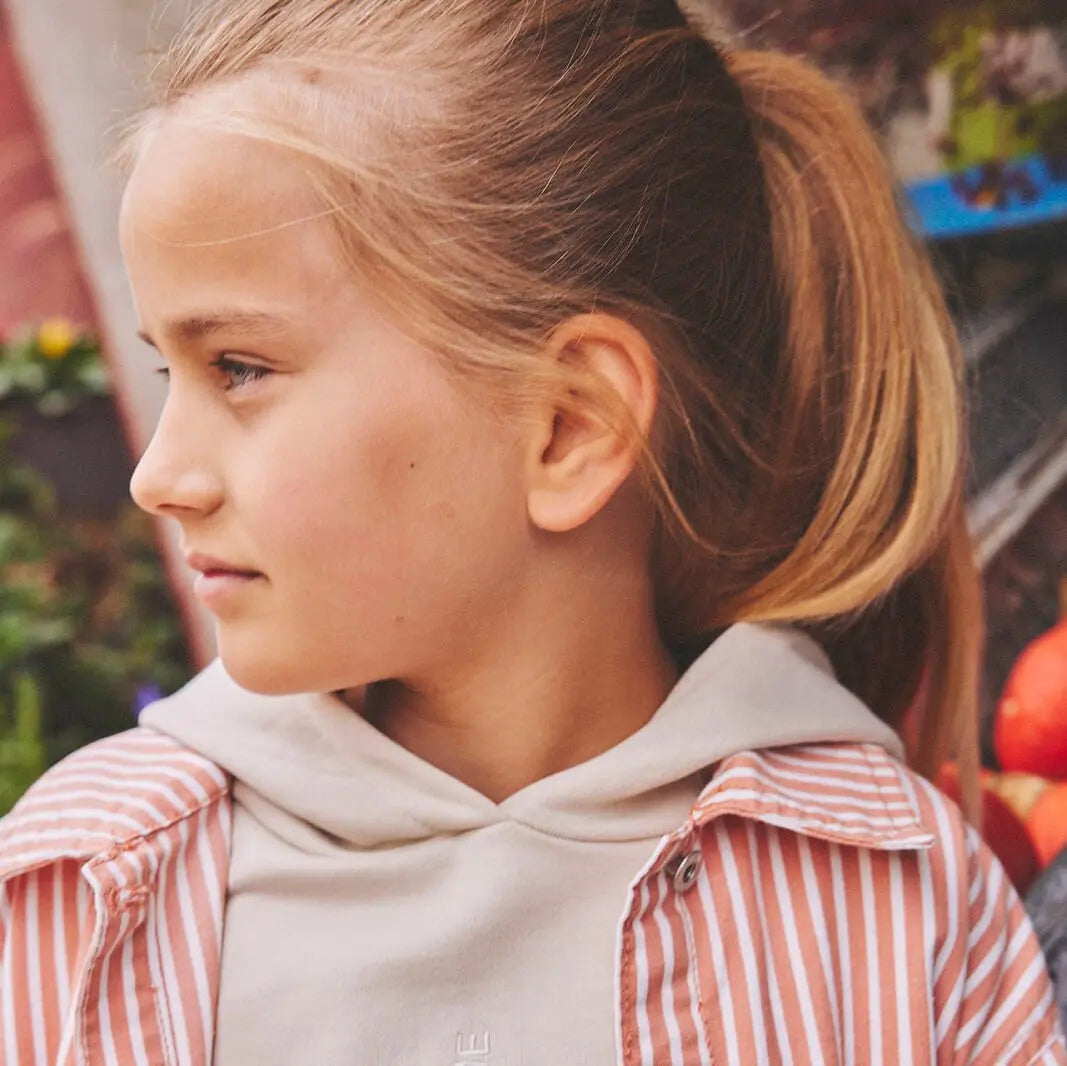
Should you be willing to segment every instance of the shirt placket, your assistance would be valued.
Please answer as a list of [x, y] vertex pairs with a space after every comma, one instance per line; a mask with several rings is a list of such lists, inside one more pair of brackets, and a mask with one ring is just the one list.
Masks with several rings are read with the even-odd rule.
[[678, 1062], [711, 1066], [700, 996], [697, 963], [684, 896], [695, 887], [704, 867], [697, 826], [690, 823], [662, 840], [655, 853], [630, 886], [626, 909], [620, 921], [617, 950], [617, 1047], [619, 1066], [656, 1066]]
[[137, 842], [114, 845], [82, 870], [92, 888], [97, 919], [93, 944], [87, 958], [78, 1002], [72, 1003], [73, 1014], [79, 1021], [76, 1041], [79, 1051], [78, 1066], [137, 1066], [145, 1060], [155, 1066], [174, 1066], [175, 1060], [163, 1036], [153, 980], [142, 979], [150, 968], [148, 914], [152, 886], [147, 877], [146, 862]]

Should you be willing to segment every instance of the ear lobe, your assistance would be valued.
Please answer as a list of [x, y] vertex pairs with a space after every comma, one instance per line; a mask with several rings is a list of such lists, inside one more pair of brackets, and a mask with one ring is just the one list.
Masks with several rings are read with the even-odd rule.
[[602, 509], [634, 469], [650, 433], [658, 397], [658, 367], [645, 335], [623, 320], [601, 313], [571, 318], [556, 331], [545, 354], [588, 376], [588, 387], [570, 394], [569, 400], [546, 409], [530, 442], [527, 501], [529, 517], [542, 530], [561, 533], [581, 526]]

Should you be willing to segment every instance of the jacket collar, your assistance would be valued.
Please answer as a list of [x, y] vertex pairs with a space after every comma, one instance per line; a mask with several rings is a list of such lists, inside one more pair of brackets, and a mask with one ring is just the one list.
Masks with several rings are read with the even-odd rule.
[[733, 814], [830, 842], [885, 851], [929, 849], [938, 837], [921, 818], [915, 797], [916, 775], [882, 747], [868, 743], [826, 743], [746, 751], [731, 756], [719, 763], [690, 813], [688, 823], [665, 840], [651, 867], [654, 872], [691, 847], [697, 831], [720, 817]]

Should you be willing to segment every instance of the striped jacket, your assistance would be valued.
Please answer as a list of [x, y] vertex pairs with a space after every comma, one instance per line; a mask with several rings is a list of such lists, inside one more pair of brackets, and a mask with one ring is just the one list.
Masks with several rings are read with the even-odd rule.
[[[618, 1061], [625, 1066], [777, 1066], [781, 1064], [946, 1064], [1067, 1066], [1067, 1055], [1042, 958], [1027, 918], [997, 861], [941, 794], [874, 744], [819, 744], [744, 752], [721, 760], [685, 824], [663, 839], [633, 882], [617, 935], [616, 1026]], [[0, 1061], [6, 1066], [204, 1066], [211, 1061], [232, 816], [229, 780], [217, 766], [159, 733], [141, 727], [86, 747], [48, 772], [0, 825]]]

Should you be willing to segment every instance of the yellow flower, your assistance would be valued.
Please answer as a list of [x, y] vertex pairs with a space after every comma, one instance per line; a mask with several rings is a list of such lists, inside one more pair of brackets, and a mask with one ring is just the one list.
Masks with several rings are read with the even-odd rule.
[[67, 355], [77, 338], [76, 333], [71, 323], [63, 318], [53, 318], [42, 322], [38, 330], [36, 339], [37, 347], [43, 357], [47, 359], [60, 359]]

